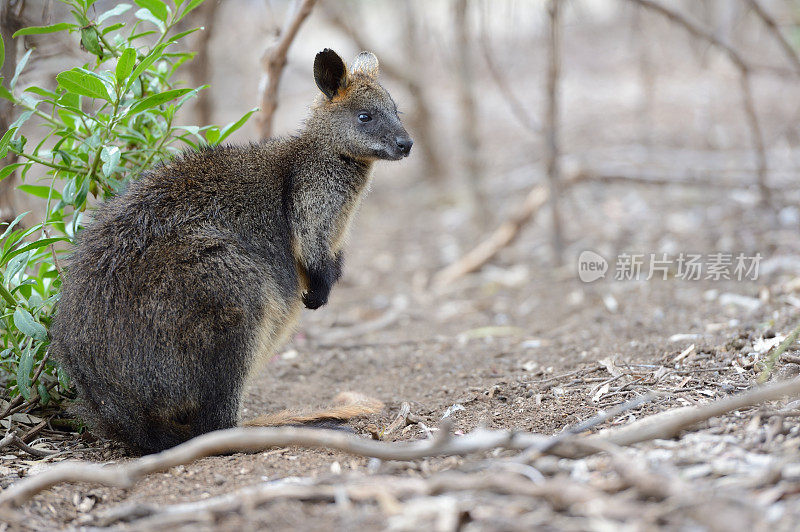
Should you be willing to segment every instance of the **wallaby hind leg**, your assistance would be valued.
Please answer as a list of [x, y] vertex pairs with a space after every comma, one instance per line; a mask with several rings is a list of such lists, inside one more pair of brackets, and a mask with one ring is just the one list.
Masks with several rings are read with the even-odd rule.
[[271, 414], [260, 416], [254, 419], [245, 421], [242, 425], [249, 426], [313, 425], [323, 425], [341, 423], [355, 417], [378, 413], [384, 408], [384, 404], [379, 400], [354, 392], [342, 392], [335, 397], [333, 403], [330, 407], [316, 411], [286, 410]]

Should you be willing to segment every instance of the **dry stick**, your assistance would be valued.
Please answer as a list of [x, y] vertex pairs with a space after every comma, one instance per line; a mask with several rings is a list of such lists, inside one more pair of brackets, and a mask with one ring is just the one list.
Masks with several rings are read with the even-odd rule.
[[540, 483], [533, 483], [522, 479], [515, 473], [468, 473], [448, 471], [436, 474], [427, 479], [417, 478], [401, 478], [385, 475], [361, 477], [355, 479], [319, 480], [308, 479], [309, 483], [269, 483], [246, 487], [231, 493], [203, 500], [165, 506], [137, 503], [128, 503], [110, 509], [98, 516], [92, 524], [99, 526], [109, 526], [122, 521], [130, 521], [137, 529], [162, 528], [165, 523], [176, 524], [212, 518], [214, 514], [234, 512], [244, 508], [252, 508], [274, 500], [334, 501], [339, 495], [356, 502], [380, 500], [388, 496], [399, 499], [417, 496], [427, 496], [456, 491], [475, 491], [543, 498], [556, 507], [565, 508], [574, 504], [598, 499], [603, 496], [601, 492], [569, 480], [560, 478], [548, 479]]
[[[518, 236], [522, 228], [529, 223], [547, 201], [550, 194], [547, 186], [541, 185], [535, 185], [528, 193], [520, 208], [508, 219], [504, 222], [487, 238], [456, 261], [437, 273], [434, 277], [433, 282], [434, 287], [441, 288], [466, 274], [476, 271], [492, 259], [504, 248], [511, 244]], [[561, 185], [562, 191], [584, 180], [586, 176], [582, 173], [577, 173]]]
[[56, 453], [56, 451], [48, 451], [31, 447], [24, 442], [15, 432], [10, 432], [0, 440], [0, 449], [10, 446], [13, 446], [33, 456], [40, 457], [46, 457]]
[[[17, 64], [17, 41], [12, 39], [12, 35], [26, 24], [23, 18], [24, 2], [17, 2], [15, 6], [9, 1], [0, 2], [0, 38], [5, 43], [4, 52], [4, 62], [0, 74], [4, 79], [6, 84], [13, 78]], [[15, 171], [0, 182], [0, 221], [10, 222], [15, 218], [17, 209], [16, 202], [17, 195], [15, 191], [17, 180], [17, 172]], [[15, 112], [13, 103], [6, 99], [0, 99], [0, 131], [6, 132], [15, 119]], [[17, 155], [10, 150], [4, 159], [0, 159], [0, 168], [17, 162]]]
[[[800, 378], [767, 386], [759, 387], [748, 392], [735, 395], [700, 406], [691, 406], [663, 412], [647, 417], [624, 426], [603, 430], [582, 440], [574, 439], [569, 442], [565, 442], [565, 446], [573, 443], [579, 446], [584, 440], [590, 444], [596, 442], [608, 442], [620, 446], [624, 446], [654, 439], [671, 439], [684, 430], [701, 422], [728, 412], [757, 405], [766, 402], [780, 399], [785, 396], [800, 396]], [[578, 449], [571, 457], [587, 456], [595, 451]], [[570, 452], [566, 449], [557, 449], [561, 452]]]
[[[800, 395], [800, 378], [757, 389], [700, 406], [687, 407], [650, 416], [625, 426], [608, 429], [587, 437], [575, 436], [569, 439], [503, 430], [478, 429], [461, 437], [450, 434], [451, 422], [444, 420], [434, 438], [422, 441], [393, 443], [368, 440], [343, 432], [295, 427], [261, 428], [234, 428], [205, 434], [171, 449], [124, 464], [105, 467], [95, 463], [63, 462], [38, 475], [21, 480], [0, 493], [0, 507], [19, 505], [43, 490], [64, 482], [88, 482], [117, 487], [129, 487], [142, 477], [209, 456], [235, 452], [262, 450], [269, 447], [299, 446], [309, 448], [326, 448], [386, 460], [412, 460], [435, 456], [466, 455], [498, 448], [529, 451], [538, 447], [548, 454], [569, 458], [579, 458], [593, 453], [605, 442], [617, 445], [627, 445], [658, 438], [669, 438], [700, 422], [727, 412], [790, 396]], [[556, 446], [551, 445], [554, 439], [558, 440]]]
[[276, 42], [265, 51], [262, 61], [265, 72], [260, 84], [261, 90], [261, 112], [258, 117], [260, 133], [262, 138], [268, 138], [272, 133], [274, 117], [278, 104], [278, 91], [282, 74], [287, 62], [287, 53], [300, 28], [311, 12], [317, 0], [299, 0], [291, 6], [291, 15], [280, 33]]
[[786, 38], [781, 31], [776, 21], [764, 8], [757, 0], [747, 0], [749, 4], [755, 13], [767, 27], [776, 39], [789, 60], [792, 64], [796, 74], [800, 74], [800, 58], [793, 46]]
[[649, 38], [644, 28], [644, 9], [639, 6], [633, 6], [632, 23], [633, 29], [632, 33], [633, 47], [638, 50], [637, 59], [638, 75], [642, 91], [638, 109], [638, 113], [640, 120], [640, 136], [647, 147], [651, 146], [653, 137], [653, 115], [656, 87], [656, 71], [654, 67], [650, 51]]
[[[591, 173], [588, 171], [581, 171], [580, 176], [582, 181], [591, 182], [597, 182], [610, 184], [633, 185], [670, 186], [690, 187], [720, 189], [729, 189], [746, 188], [750, 186], [746, 183], [732, 181], [721, 177], [713, 179], [703, 179], [693, 178], [689, 179], [682, 177], [677, 178], [663, 177], [645, 177], [633, 175], [627, 175], [620, 173], [609, 174], [597, 173]], [[790, 187], [770, 187], [771, 192], [777, 191], [788, 192], [797, 190], [796, 186]]]
[[763, 135], [756, 111], [752, 92], [749, 67], [739, 52], [694, 21], [689, 19], [684, 15], [653, 0], [628, 0], [659, 13], [671, 21], [681, 26], [694, 36], [703, 40], [725, 52], [731, 62], [739, 71], [742, 96], [742, 103], [750, 132], [756, 157], [758, 184], [762, 204], [768, 205], [772, 202], [767, 184], [767, 174], [768, 170]]
[[496, 65], [489, 40], [489, 31], [487, 27], [488, 13], [484, 13], [481, 19], [481, 34], [479, 40], [482, 53], [485, 62], [488, 68], [491, 78], [497, 86], [503, 96], [511, 111], [512, 116], [516, 118], [524, 128], [531, 132], [537, 134], [541, 132], [541, 126], [535, 118], [530, 114], [511, 88], [501, 69]]
[[[435, 121], [435, 116], [428, 102], [425, 89], [424, 76], [419, 76], [419, 70], [414, 74], [406, 74], [404, 82], [411, 96], [413, 108], [409, 115], [413, 133], [417, 138], [417, 148], [421, 153], [428, 176], [436, 180], [441, 180], [445, 175], [444, 166], [437, 148], [436, 136], [433, 125]], [[411, 0], [402, 0], [403, 20], [403, 25], [405, 56], [405, 63], [409, 65], [421, 65], [430, 58], [422, 56], [422, 48], [425, 44], [422, 40], [422, 33], [418, 30], [417, 23], [418, 10], [414, 6]]]
[[[513, 243], [520, 231], [533, 217], [546, 202], [549, 192], [544, 186], [536, 185], [528, 194], [521, 208], [489, 236], [459, 259], [434, 275], [434, 287], [441, 288], [467, 274], [478, 270], [491, 260], [505, 247]], [[562, 191], [578, 183], [591, 182], [626, 185], [675, 186], [720, 189], [734, 189], [746, 187], [749, 185], [729, 181], [673, 178], [665, 177], [651, 178], [618, 174], [598, 174], [585, 170], [581, 170], [574, 173], [563, 182]], [[792, 192], [796, 191], [796, 187], [768, 187], [769, 191]]]
[[[198, 51], [195, 58], [190, 64], [190, 70], [194, 86], [199, 86], [211, 82], [211, 54], [210, 43], [216, 26], [215, 21], [221, 2], [215, 1], [209, 1], [203, 3], [194, 14], [203, 29], [198, 33], [194, 49]], [[195, 105], [195, 111], [197, 115], [197, 123], [204, 124], [211, 123], [212, 106], [211, 95], [207, 89], [199, 92]]]
[[559, 112], [560, 98], [559, 89], [561, 65], [561, 33], [560, 0], [550, 0], [548, 4], [549, 26], [549, 35], [547, 52], [548, 62], [546, 93], [546, 110], [544, 126], [545, 142], [545, 157], [546, 171], [549, 187], [549, 199], [552, 223], [552, 244], [555, 264], [560, 267], [563, 263], [563, 250], [564, 246], [559, 202], [561, 198], [561, 179], [559, 133]]
[[521, 229], [527, 224], [547, 201], [549, 196], [548, 188], [542, 185], [537, 185], [528, 193], [521, 207], [512, 217], [501, 224], [491, 235], [462, 257], [439, 272], [434, 276], [433, 283], [436, 288], [441, 288], [462, 276], [479, 269], [490, 260], [501, 250], [514, 241], [519, 234]]
[[490, 217], [480, 188], [481, 166], [479, 155], [480, 144], [477, 133], [478, 127], [477, 105], [474, 89], [473, 57], [471, 52], [472, 36], [470, 30], [470, 0], [456, 0], [453, 13], [453, 23], [455, 34], [455, 69], [460, 122], [459, 133], [465, 177], [464, 184], [469, 195], [470, 208], [472, 216], [478, 227], [485, 226]]

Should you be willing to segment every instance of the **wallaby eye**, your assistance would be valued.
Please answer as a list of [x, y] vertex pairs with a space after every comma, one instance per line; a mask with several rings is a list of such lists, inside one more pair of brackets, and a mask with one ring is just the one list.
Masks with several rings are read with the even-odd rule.
[[372, 120], [372, 118], [370, 114], [365, 112], [359, 113], [358, 118], [360, 122], [364, 123], [368, 122]]

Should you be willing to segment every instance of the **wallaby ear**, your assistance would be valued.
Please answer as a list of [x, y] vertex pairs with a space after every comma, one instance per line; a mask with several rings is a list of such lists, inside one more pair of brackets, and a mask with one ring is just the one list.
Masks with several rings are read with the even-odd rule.
[[344, 62], [337, 53], [327, 48], [317, 54], [314, 61], [314, 73], [315, 81], [318, 87], [328, 99], [332, 99], [341, 89], [345, 87], [347, 80], [347, 70]]
[[354, 74], [357, 73], [361, 73], [377, 80], [379, 73], [379, 65], [377, 57], [372, 52], [363, 51], [357, 55], [351, 67], [350, 72]]

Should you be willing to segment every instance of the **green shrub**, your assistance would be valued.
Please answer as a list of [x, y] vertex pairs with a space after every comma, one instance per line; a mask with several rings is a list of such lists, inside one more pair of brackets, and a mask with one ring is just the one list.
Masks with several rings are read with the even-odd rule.
[[[0, 159], [10, 151], [18, 155], [18, 162], [0, 169], [0, 179], [17, 170], [23, 183], [17, 189], [47, 201], [40, 223], [23, 228], [27, 212], [0, 230], [0, 303], [3, 307], [0, 322], [3, 346], [0, 356], [0, 383], [9, 402], [0, 403], [0, 418], [35, 403], [58, 402], [70, 383], [56, 361], [48, 359], [48, 330], [59, 295], [60, 269], [56, 247], [63, 252], [81, 230], [88, 206], [118, 193], [128, 179], [134, 178], [161, 157], [203, 143], [216, 145], [245, 123], [255, 109], [227, 127], [175, 125], [175, 113], [203, 87], [189, 88], [175, 78], [179, 67], [193, 58], [193, 53], [172, 51], [175, 43], [201, 28], [175, 33], [174, 27], [204, 0], [176, 0], [170, 6], [160, 0], [135, 0], [136, 7], [124, 2], [101, 14], [92, 7], [96, 0], [59, 0], [69, 6], [75, 21], [22, 29], [13, 36], [66, 32], [90, 59], [83, 66], [58, 73], [55, 91], [34, 85], [18, 91], [16, 83], [34, 49], [22, 56], [12, 80], [0, 80], [0, 97], [13, 101], [19, 116], [0, 139]], [[34, 125], [42, 138], [34, 144], [25, 135]], [[134, 22], [121, 23], [120, 15], [136, 8]], [[39, 183], [26, 182], [28, 174], [45, 176]], [[0, 40], [0, 67], [3, 56]]]

